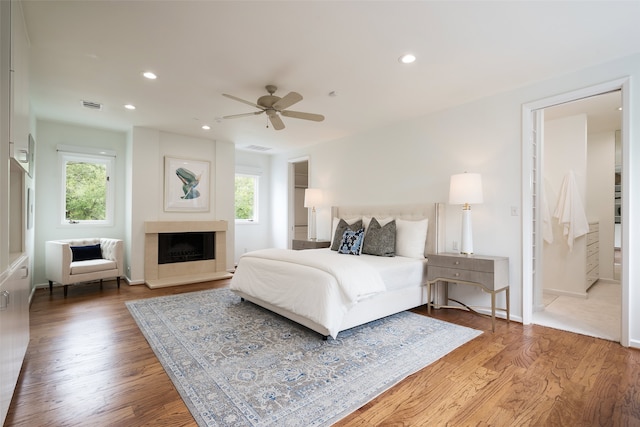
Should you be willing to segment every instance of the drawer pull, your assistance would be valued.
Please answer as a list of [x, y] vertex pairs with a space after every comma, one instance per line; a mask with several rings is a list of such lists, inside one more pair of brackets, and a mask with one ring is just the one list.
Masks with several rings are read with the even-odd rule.
[[0, 311], [3, 311], [7, 309], [10, 303], [10, 294], [9, 292], [5, 290], [0, 293], [0, 299], [1, 297], [0, 304]]
[[458, 265], [461, 263], [459, 261], [455, 261], [454, 264], [454, 265]]
[[454, 277], [459, 277], [460, 275], [460, 273], [456, 273], [458, 272], [454, 273]]

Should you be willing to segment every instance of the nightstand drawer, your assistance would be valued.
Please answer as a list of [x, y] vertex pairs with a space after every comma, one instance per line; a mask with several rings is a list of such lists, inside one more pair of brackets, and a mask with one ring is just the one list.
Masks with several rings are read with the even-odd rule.
[[[445, 267], [434, 266], [430, 265], [427, 268], [427, 280], [431, 281], [441, 277], [447, 281], [455, 282], [457, 280], [479, 283], [486, 287], [489, 284], [494, 284], [494, 273], [465, 270]], [[493, 290], [493, 286], [490, 286], [486, 289]]]
[[296, 240], [298, 239], [292, 241], [292, 249], [295, 250], [314, 249], [323, 248], [327, 248], [331, 245], [329, 241], [322, 241], [314, 240], [316, 241], [306, 240]]
[[430, 254], [428, 258], [428, 266], [451, 268], [465, 270], [471, 270], [479, 272], [487, 272], [492, 273], [494, 270], [494, 259], [488, 259], [459, 256], [451, 256], [434, 254]]

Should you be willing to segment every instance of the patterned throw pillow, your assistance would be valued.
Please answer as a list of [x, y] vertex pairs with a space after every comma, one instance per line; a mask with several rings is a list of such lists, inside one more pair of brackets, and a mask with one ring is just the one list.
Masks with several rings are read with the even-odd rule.
[[362, 221], [363, 220], [359, 220], [350, 225], [343, 219], [340, 219], [336, 229], [332, 243], [331, 250], [337, 251], [341, 245], [342, 239], [345, 231], [347, 230], [356, 231], [363, 228]]
[[380, 256], [391, 257], [395, 256], [396, 240], [396, 223], [394, 219], [383, 226], [380, 225], [376, 218], [372, 218], [364, 238], [362, 253], [365, 254]]
[[338, 252], [342, 254], [360, 255], [360, 249], [362, 244], [364, 233], [364, 229], [360, 228], [359, 230], [355, 231], [349, 229], [344, 231], [340, 246]]

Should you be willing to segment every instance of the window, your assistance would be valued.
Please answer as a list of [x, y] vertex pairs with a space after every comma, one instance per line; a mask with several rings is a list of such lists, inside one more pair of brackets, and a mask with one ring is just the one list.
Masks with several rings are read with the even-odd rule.
[[66, 224], [84, 224], [107, 225], [113, 224], [113, 170], [115, 158], [110, 155], [102, 155], [64, 151], [58, 148], [61, 167], [62, 181], [61, 197], [62, 201], [61, 223]]
[[254, 174], [240, 173], [236, 173], [235, 178], [235, 215], [236, 223], [242, 223], [249, 222], [258, 223], [258, 192], [259, 176]]

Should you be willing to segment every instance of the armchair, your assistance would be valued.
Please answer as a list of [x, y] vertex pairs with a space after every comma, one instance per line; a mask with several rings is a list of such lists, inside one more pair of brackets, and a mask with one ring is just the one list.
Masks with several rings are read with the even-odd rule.
[[58, 283], [64, 286], [64, 295], [66, 298], [69, 285], [84, 282], [99, 280], [101, 285], [103, 279], [116, 277], [118, 289], [120, 285], [120, 278], [123, 274], [124, 258], [124, 248], [122, 240], [109, 238], [88, 238], [84, 239], [70, 239], [50, 241], [45, 242], [45, 253], [46, 257], [45, 266], [46, 277], [49, 282], [50, 293], [52, 293], [53, 283]]

